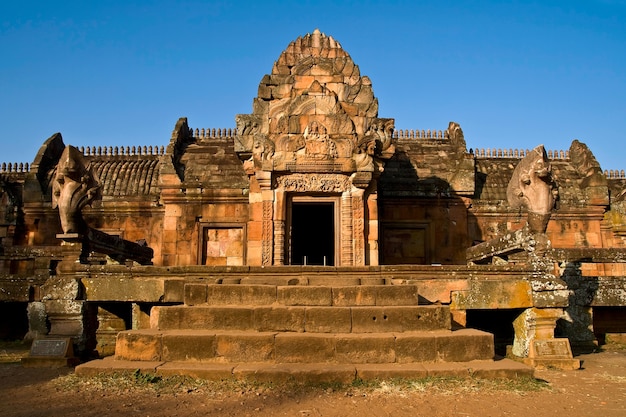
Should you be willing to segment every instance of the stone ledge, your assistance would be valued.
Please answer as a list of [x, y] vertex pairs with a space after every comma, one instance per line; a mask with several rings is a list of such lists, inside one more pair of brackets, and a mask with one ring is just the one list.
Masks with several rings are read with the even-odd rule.
[[242, 364], [195, 364], [176, 362], [143, 362], [106, 359], [90, 361], [77, 367], [75, 374], [86, 377], [92, 377], [102, 374], [112, 375], [138, 372], [153, 373], [164, 376], [181, 375], [210, 380], [219, 380], [234, 379], [263, 382], [286, 383], [351, 383], [356, 380], [381, 380], [397, 378], [418, 379], [429, 377], [440, 377], [502, 379], [530, 378], [534, 376], [534, 370], [526, 365], [507, 359], [492, 361], [475, 361], [463, 363], [429, 364], [416, 363], [412, 364], [329, 364], [325, 363], [285, 364], [248, 363]]

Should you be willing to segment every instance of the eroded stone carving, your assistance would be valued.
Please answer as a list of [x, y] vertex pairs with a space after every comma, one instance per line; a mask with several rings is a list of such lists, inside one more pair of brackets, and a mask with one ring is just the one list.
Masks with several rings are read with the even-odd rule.
[[464, 135], [462, 130], [459, 124], [451, 120], [447, 129], [444, 134], [445, 137], [449, 139], [451, 144], [455, 147], [465, 149], [466, 147], [466, 143], [464, 139]]
[[53, 183], [52, 204], [53, 209], [58, 207], [63, 233], [83, 233], [88, 229], [82, 216], [82, 209], [100, 196], [100, 184], [94, 173], [86, 166], [81, 152], [73, 146], [67, 146], [63, 152], [59, 161]]
[[354, 157], [357, 171], [369, 172], [373, 172], [377, 170], [377, 168], [374, 157], [377, 152], [377, 141], [375, 137], [371, 135], [366, 135], [358, 144]]
[[557, 193], [551, 174], [551, 166], [543, 145], [539, 145], [527, 154], [519, 163], [515, 169], [507, 188], [507, 198], [509, 205], [513, 208], [526, 208], [528, 212], [528, 226], [532, 232], [545, 233]]
[[599, 185], [604, 186], [606, 185], [606, 180], [603, 174], [600, 166], [595, 157], [589, 149], [587, 145], [575, 139], [570, 146], [569, 154], [572, 165], [582, 177], [581, 184], [581, 188]]
[[374, 118], [367, 132], [366, 136], [373, 136], [378, 143], [379, 154], [384, 157], [391, 157], [395, 151], [395, 147], [393, 144], [393, 134], [395, 127], [395, 120], [390, 118]]

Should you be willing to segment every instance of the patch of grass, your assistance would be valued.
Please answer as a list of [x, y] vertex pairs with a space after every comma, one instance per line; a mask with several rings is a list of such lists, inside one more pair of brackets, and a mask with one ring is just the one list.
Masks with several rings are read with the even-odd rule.
[[154, 393], [158, 395], [167, 394], [199, 394], [211, 397], [236, 395], [245, 396], [286, 395], [290, 396], [308, 393], [321, 394], [342, 393], [347, 396], [401, 396], [425, 394], [456, 395], [477, 392], [505, 392], [521, 395], [531, 392], [551, 389], [547, 383], [533, 378], [503, 379], [451, 378], [397, 379], [379, 381], [365, 381], [358, 379], [350, 384], [332, 383], [307, 383], [294, 381], [287, 383], [270, 383], [232, 379], [217, 381], [211, 381], [182, 376], [169, 376], [165, 377], [148, 373], [142, 373], [138, 370], [132, 373], [108, 375], [101, 375], [94, 377], [81, 377], [71, 374], [59, 377], [51, 382], [57, 389], [68, 391], [105, 392], [110, 394], [129, 393]]

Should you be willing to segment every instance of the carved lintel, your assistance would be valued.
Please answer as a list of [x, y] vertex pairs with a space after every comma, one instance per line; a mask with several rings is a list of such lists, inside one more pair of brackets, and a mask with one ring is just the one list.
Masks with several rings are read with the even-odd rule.
[[333, 192], [338, 193], [346, 191], [350, 189], [350, 182], [349, 177], [339, 174], [292, 174], [283, 176], [277, 178], [277, 187], [282, 188], [286, 191], [291, 192]]

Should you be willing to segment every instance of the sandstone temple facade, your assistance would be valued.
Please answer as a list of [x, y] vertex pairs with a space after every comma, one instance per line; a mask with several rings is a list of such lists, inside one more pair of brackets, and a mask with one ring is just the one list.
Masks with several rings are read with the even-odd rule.
[[[417, 305], [446, 309], [449, 331], [477, 328], [495, 334], [495, 348], [537, 366], [551, 360], [573, 366], [570, 346], [577, 350], [589, 349], [626, 333], [626, 178], [623, 172], [603, 172], [588, 146], [574, 139], [569, 150], [547, 152], [537, 143], [510, 144], [525, 149], [468, 149], [460, 124], [453, 122], [439, 130], [397, 130], [392, 115], [380, 115], [372, 84], [337, 41], [317, 30], [291, 42], [279, 56], [270, 73], [262, 77], [250, 114], [235, 115], [236, 129], [192, 128], [185, 117], [176, 122], [169, 143], [151, 147], [72, 147], [57, 133], [45, 141], [31, 164], [1, 164], [0, 177], [0, 336], [31, 338], [69, 337], [83, 358], [112, 355], [139, 360], [132, 336], [122, 341], [119, 335], [159, 328], [176, 306], [212, 306], [220, 287], [239, 295], [224, 304], [247, 303], [254, 292], [273, 288], [281, 305], [281, 292], [297, 288], [330, 288], [331, 304], [319, 300], [312, 305], [339, 306], [337, 294], [357, 294], [352, 305], [352, 330], [367, 288], [390, 289], [412, 293]], [[278, 360], [280, 346], [276, 339], [265, 359]], [[151, 347], [149, 358], [163, 360], [167, 353]], [[344, 334], [330, 324], [324, 333]], [[401, 348], [395, 345], [396, 363]], [[307, 333], [306, 325], [295, 332]]]

